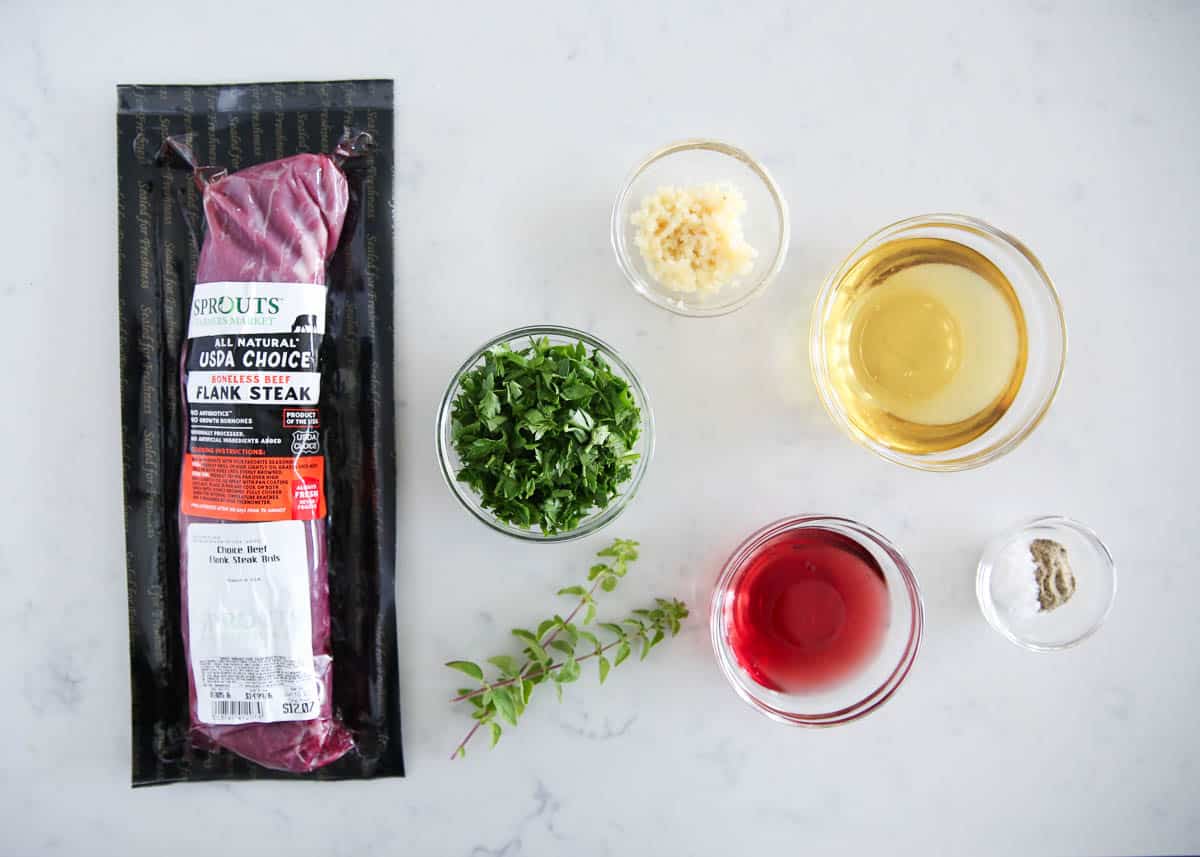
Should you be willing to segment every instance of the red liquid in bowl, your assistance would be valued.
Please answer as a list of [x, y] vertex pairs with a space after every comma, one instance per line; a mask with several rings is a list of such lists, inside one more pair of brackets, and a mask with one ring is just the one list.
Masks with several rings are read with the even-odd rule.
[[738, 662], [757, 683], [771, 690], [792, 693], [822, 690], [843, 681], [870, 663], [881, 647], [889, 619], [889, 598], [884, 574], [870, 552], [852, 538], [830, 530], [815, 528], [786, 531], [770, 540], [746, 561], [736, 578], [725, 609], [728, 642]]

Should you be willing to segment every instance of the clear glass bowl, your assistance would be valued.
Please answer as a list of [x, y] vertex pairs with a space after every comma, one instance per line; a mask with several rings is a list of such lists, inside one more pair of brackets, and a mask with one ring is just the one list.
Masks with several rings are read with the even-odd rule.
[[[781, 270], [787, 253], [790, 233], [788, 210], [780, 189], [765, 168], [743, 150], [719, 141], [707, 139], [691, 139], [670, 144], [649, 155], [634, 169], [619, 192], [612, 211], [611, 240], [620, 268], [638, 293], [654, 304], [681, 315], [695, 317], [720, 316], [740, 308], [762, 293]], [[748, 207], [742, 219], [746, 240], [758, 253], [752, 269], [748, 274], [710, 294], [682, 294], [668, 290], [659, 285], [650, 274], [635, 243], [636, 228], [629, 219], [645, 197], [663, 186], [691, 186], [713, 182], [733, 184], [744, 196]]]
[[[1011, 451], [1027, 437], [1045, 416], [1061, 384], [1067, 352], [1066, 326], [1061, 304], [1051, 279], [1033, 253], [1016, 238], [978, 219], [956, 214], [930, 214], [899, 221], [869, 236], [826, 280], [817, 297], [810, 330], [810, 363], [820, 399], [835, 423], [857, 442], [889, 461], [922, 470], [952, 471], [978, 467]], [[963, 445], [939, 452], [918, 454], [892, 448], [875, 439], [852, 419], [832, 383], [826, 320], [843, 277], [866, 255], [884, 243], [918, 237], [947, 239], [971, 248], [996, 265], [1012, 285], [1025, 318], [1028, 347], [1026, 370], [1014, 401], [1002, 417], [983, 434]]]
[[[521, 539], [538, 542], [559, 542], [582, 538], [597, 531], [615, 519], [632, 500], [644, 476], [653, 454], [654, 442], [653, 416], [644, 387], [635, 372], [610, 345], [590, 334], [568, 327], [552, 325], [531, 325], [511, 330], [488, 341], [471, 354], [454, 375], [440, 405], [437, 421], [437, 450], [442, 473], [449, 488], [466, 509], [478, 519], [499, 532]], [[461, 463], [452, 443], [452, 408], [463, 375], [480, 363], [487, 351], [506, 342], [516, 349], [524, 347], [530, 340], [545, 337], [554, 345], [581, 342], [601, 355], [617, 374], [627, 381], [642, 416], [641, 434], [633, 450], [641, 454], [630, 476], [609, 505], [588, 515], [573, 529], [547, 535], [539, 529], [526, 529], [501, 520], [481, 504], [479, 496], [468, 486], [456, 479]]]
[[[877, 531], [850, 519], [830, 516], [811, 515], [782, 519], [755, 532], [736, 549], [723, 568], [714, 591], [710, 613], [710, 636], [721, 670], [739, 696], [766, 716], [783, 723], [805, 726], [832, 726], [846, 723], [871, 713], [891, 698], [910, 671], [920, 647], [924, 629], [923, 604], [915, 576], [897, 548]], [[785, 532], [806, 528], [830, 530], [848, 537], [868, 551], [883, 571], [889, 595], [889, 619], [882, 645], [872, 661], [840, 684], [818, 692], [799, 694], [773, 691], [756, 682], [739, 663], [729, 642], [728, 616], [739, 579], [749, 561], [763, 545]]]
[[[1033, 519], [1004, 532], [990, 543], [982, 555], [977, 569], [976, 594], [981, 609], [989, 624], [1009, 640], [1029, 650], [1040, 652], [1060, 651], [1074, 647], [1095, 633], [1111, 612], [1117, 583], [1115, 563], [1106, 546], [1093, 531], [1077, 521], [1062, 516], [1048, 516]], [[1027, 544], [1038, 538], [1052, 539], [1066, 547], [1068, 562], [1076, 579], [1076, 591], [1066, 603], [1053, 610], [1025, 615], [1008, 609], [1000, 592], [1004, 584], [996, 573], [997, 562], [1014, 543]]]

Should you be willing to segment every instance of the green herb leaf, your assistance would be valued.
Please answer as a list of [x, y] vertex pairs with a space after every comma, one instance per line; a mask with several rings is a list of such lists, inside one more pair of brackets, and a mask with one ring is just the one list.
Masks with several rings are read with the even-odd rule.
[[610, 546], [598, 552], [597, 556], [603, 556], [612, 557], [628, 561], [636, 560], [638, 557], [638, 553], [637, 549], [639, 545], [638, 541], [617, 539]]
[[532, 662], [543, 664], [550, 660], [550, 655], [540, 643], [536, 642], [530, 642], [525, 646], [524, 651]]
[[617, 653], [614, 659], [614, 666], [619, 666], [624, 660], [628, 658], [631, 653], [631, 649], [630, 645], [627, 641], [623, 640], [617, 648]]
[[593, 446], [604, 445], [611, 434], [611, 430], [609, 425], [601, 424], [596, 426], [592, 433], [589, 444]]
[[605, 656], [601, 655], [598, 660], [599, 668], [599, 680], [602, 685], [604, 683], [611, 669], [611, 664]]
[[517, 725], [517, 710], [510, 686], [494, 689], [493, 698], [496, 709], [502, 717], [512, 725]]
[[574, 596], [581, 597], [586, 595], [587, 591], [583, 586], [575, 585], [558, 590], [558, 595], [567, 596]]
[[543, 436], [553, 425], [553, 421], [537, 408], [531, 408], [526, 411], [517, 425], [518, 429], [525, 429], [535, 441], [541, 440]]
[[493, 721], [490, 725], [491, 729], [491, 744], [490, 746], [494, 748], [500, 739], [502, 732], [502, 727], [497, 723]]
[[567, 400], [571, 401], [589, 398], [597, 393], [595, 389], [584, 384], [576, 382], [569, 384], [562, 389], [563, 397]]
[[486, 419], [495, 417], [499, 415], [501, 406], [500, 400], [493, 391], [489, 389], [484, 393], [479, 402], [478, 408], [478, 412], [481, 417]]
[[577, 660], [572, 657], [564, 661], [561, 667], [556, 673], [556, 680], [560, 683], [569, 683], [578, 680], [581, 674], [581, 669]]
[[514, 677], [520, 672], [521, 666], [515, 659], [507, 655], [498, 655], [487, 659], [487, 661], [497, 667], [505, 677]]
[[458, 670], [478, 680], [483, 681], [483, 672], [480, 666], [470, 661], [452, 661], [445, 664], [447, 667]]
[[571, 411], [568, 418], [568, 423], [569, 429], [577, 429], [584, 432], [584, 438], [591, 432], [595, 425], [595, 421], [589, 413], [581, 409], [577, 408]]

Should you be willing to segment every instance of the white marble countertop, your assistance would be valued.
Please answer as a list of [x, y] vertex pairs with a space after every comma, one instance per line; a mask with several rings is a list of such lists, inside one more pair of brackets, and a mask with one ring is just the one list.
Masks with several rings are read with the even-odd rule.
[[[434, 4], [62, 4], [6, 2], [0, 59], [5, 263], [0, 279], [7, 463], [0, 501], [0, 635], [5, 693], [0, 730], [14, 741], [0, 768], [0, 853], [16, 855], [587, 855], [808, 853], [1103, 854], [1200, 852], [1200, 646], [1196, 451], [1200, 243], [1197, 239], [1200, 3], [1119, 3], [726, 3], [482, 5]], [[126, 613], [117, 402], [114, 84], [335, 78], [385, 75], [396, 78], [400, 656], [408, 779], [346, 784], [204, 784], [130, 790]], [[1021, 236], [1039, 253], [1062, 291], [1072, 343], [1064, 389], [1048, 420], [1017, 452], [982, 470], [949, 476], [914, 473], [876, 459], [839, 434], [816, 403], [804, 359], [806, 318], [819, 281], [863, 236], [895, 218], [932, 210], [971, 212]], [[441, 482], [431, 444], [436, 403], [452, 370], [477, 343], [505, 328], [539, 320], [580, 326], [608, 338], [644, 375], [658, 418], [659, 449], [637, 502], [602, 536], [565, 546], [529, 546], [494, 534], [465, 515]], [[844, 513], [874, 525], [905, 548], [925, 591], [928, 639], [906, 686], [881, 712], [835, 731], [784, 729], [753, 712], [726, 687], [709, 650], [703, 610], [720, 561], [749, 530], [786, 513]], [[688, 321], [652, 308], [623, 282], [607, 242], [608, 207], [622, 177], [640, 156], [674, 137], [714, 135], [748, 148], [772, 169], [792, 205], [792, 248], [784, 273], [764, 298], [726, 319]], [[678, 593], [696, 608], [683, 637], [597, 687], [592, 677], [570, 688], [564, 705], [539, 704], [497, 750], [446, 762], [468, 719], [444, 701], [457, 682], [442, 661], [501, 650], [510, 627], [539, 616], [608, 536], [640, 538], [644, 554], [622, 597]], [[988, 536], [1024, 517], [1066, 513], [1098, 529], [1117, 557], [1122, 581], [1110, 622], [1080, 649], [1051, 657], [1022, 652], [987, 627], [974, 601], [974, 565]]]

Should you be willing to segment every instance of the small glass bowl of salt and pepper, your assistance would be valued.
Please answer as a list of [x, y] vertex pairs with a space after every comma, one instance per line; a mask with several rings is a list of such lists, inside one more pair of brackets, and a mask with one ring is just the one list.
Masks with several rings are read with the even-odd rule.
[[1069, 518], [1053, 516], [1029, 520], [999, 535], [986, 547], [977, 568], [976, 593], [982, 612], [990, 625], [1015, 644], [1036, 652], [1054, 652], [1072, 648], [1096, 632], [1110, 613], [1116, 590], [1115, 562], [1105, 545], [1091, 529]]

